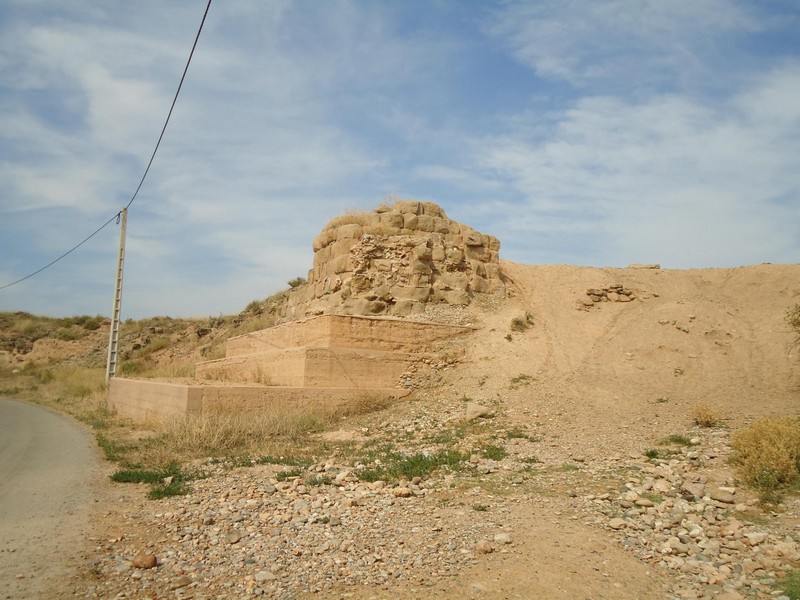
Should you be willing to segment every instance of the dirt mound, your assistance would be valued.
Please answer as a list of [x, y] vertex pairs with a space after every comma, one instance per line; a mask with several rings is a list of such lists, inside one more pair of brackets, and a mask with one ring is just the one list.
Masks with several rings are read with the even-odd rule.
[[[479, 315], [481, 328], [469, 348], [465, 367], [458, 383], [464, 393], [505, 398], [508, 412], [540, 416], [558, 423], [558, 436], [576, 452], [639, 449], [646, 438], [673, 432], [678, 423], [686, 424], [692, 405], [707, 404], [735, 425], [762, 415], [797, 411], [800, 386], [800, 349], [794, 345], [795, 335], [785, 321], [786, 310], [800, 301], [800, 265], [763, 265], [730, 269], [673, 270], [596, 268], [567, 266], [529, 266], [505, 262], [500, 264], [509, 281], [509, 297], [502, 305]], [[630, 290], [630, 302], [592, 301], [586, 307], [587, 292], [613, 288]], [[534, 324], [523, 331], [513, 331], [512, 320], [525, 318]], [[526, 386], [512, 385], [511, 380], [522, 376]]]

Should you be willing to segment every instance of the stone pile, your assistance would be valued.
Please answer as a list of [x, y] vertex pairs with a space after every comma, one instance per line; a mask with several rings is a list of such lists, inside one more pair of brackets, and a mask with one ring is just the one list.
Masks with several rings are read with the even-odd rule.
[[162, 511], [134, 515], [162, 532], [162, 538], [150, 540], [146, 547], [123, 539], [111, 539], [106, 547], [98, 548], [103, 558], [94, 565], [97, 572], [116, 573], [92, 591], [101, 597], [165, 597], [233, 597], [258, 596], [289, 599], [301, 594], [328, 591], [334, 586], [364, 584], [387, 588], [403, 582], [425, 587], [477, 563], [477, 556], [508, 547], [514, 542], [510, 533], [487, 522], [481, 513], [468, 509], [444, 511], [424, 499], [432, 490], [430, 482], [419, 478], [390, 485], [380, 481], [370, 483], [359, 481], [352, 469], [328, 461], [281, 481], [265, 467], [223, 471], [193, 483], [192, 494], [162, 501]]
[[692, 442], [699, 446], [683, 448], [673, 457], [640, 464], [639, 476], [631, 478], [618, 492], [585, 496], [584, 500], [605, 514], [606, 519], [597, 522], [605, 525], [621, 543], [641, 559], [673, 572], [677, 581], [675, 591], [678, 598], [696, 598], [706, 590], [710, 593], [725, 593], [728, 599], [765, 596], [772, 593], [776, 581], [790, 571], [800, 560], [799, 536], [772, 533], [758, 522], [766, 520], [753, 516], [757, 512], [737, 492], [731, 479], [722, 485], [712, 484], [702, 467], [728, 453], [722, 439], [715, 440], [717, 447], [700, 449], [701, 439], [696, 437]]
[[[585, 295], [578, 298], [577, 304], [577, 308], [586, 310], [605, 302], [614, 302], [627, 303], [637, 299], [644, 299], [649, 296], [646, 294], [638, 293], [631, 289], [625, 288], [623, 284], [618, 283], [602, 288], [590, 288], [586, 290]], [[657, 294], [652, 295], [657, 296]]]
[[391, 206], [382, 206], [371, 212], [347, 214], [332, 220], [313, 242], [314, 256], [313, 266], [308, 275], [308, 284], [290, 300], [290, 316], [297, 317], [334, 312], [356, 315], [385, 315], [406, 316], [423, 312], [427, 303], [441, 303], [451, 305], [468, 305], [474, 294], [487, 294], [505, 291], [499, 264], [500, 243], [495, 237], [484, 234], [450, 219], [439, 205], [428, 202], [400, 201]]

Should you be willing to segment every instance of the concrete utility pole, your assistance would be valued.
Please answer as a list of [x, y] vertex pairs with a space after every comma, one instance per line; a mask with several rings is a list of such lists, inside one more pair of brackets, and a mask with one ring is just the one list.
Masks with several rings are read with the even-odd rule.
[[106, 384], [113, 377], [115, 377], [118, 355], [118, 344], [121, 306], [126, 235], [127, 213], [127, 207], [120, 212], [120, 237], [116, 276], [114, 300], [109, 340], [109, 347], [106, 374]]

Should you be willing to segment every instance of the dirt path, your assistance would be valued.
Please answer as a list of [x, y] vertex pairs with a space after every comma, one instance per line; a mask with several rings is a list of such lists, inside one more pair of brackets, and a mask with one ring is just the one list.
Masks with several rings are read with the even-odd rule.
[[94, 501], [93, 489], [99, 477], [99, 462], [89, 437], [68, 418], [40, 407], [0, 397], [0, 528], [0, 597], [5, 599], [54, 597], [54, 591], [68, 589], [68, 580], [80, 561], [90, 523], [89, 514]]

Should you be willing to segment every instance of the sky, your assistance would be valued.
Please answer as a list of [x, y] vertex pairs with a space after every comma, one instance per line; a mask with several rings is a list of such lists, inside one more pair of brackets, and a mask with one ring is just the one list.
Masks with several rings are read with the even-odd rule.
[[[249, 303], [287, 287], [287, 280], [306, 275], [313, 261], [312, 240], [329, 220], [348, 210], [371, 209], [393, 198], [435, 201], [454, 219], [501, 239], [501, 258], [522, 263], [623, 267], [631, 263], [656, 263], [678, 269], [800, 262], [800, 4], [795, 0], [557, 0], [553, 1], [389, 0], [318, 1], [214, 0], [171, 120], [143, 187], [129, 209], [122, 318], [208, 316], [237, 313]], [[206, 0], [103, 0], [1, 0], [0, 5], [0, 287], [26, 276], [71, 248], [119, 212], [130, 201], [156, 144], [206, 6]], [[0, 290], [0, 309], [55, 316], [111, 314], [120, 229], [113, 223], [54, 266], [21, 283]]]

